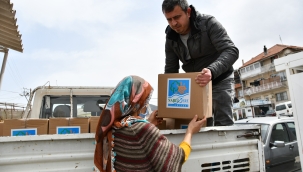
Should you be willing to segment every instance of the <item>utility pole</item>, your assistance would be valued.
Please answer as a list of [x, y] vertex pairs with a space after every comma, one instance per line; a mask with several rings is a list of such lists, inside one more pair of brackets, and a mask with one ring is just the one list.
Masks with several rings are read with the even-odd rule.
[[251, 98], [249, 94], [250, 102], [250, 104], [252, 111], [253, 118], [255, 118], [254, 109], [251, 102]]
[[28, 98], [26, 97], [28, 97], [30, 92], [28, 90], [30, 89], [24, 88], [23, 87], [24, 91], [23, 89], [23, 94], [20, 94], [20, 96], [24, 96], [28, 102]]
[[2, 65], [0, 75], [0, 88], [1, 90], [2, 81], [6, 65], [8, 54], [8, 49], [3, 47], [1, 48], [0, 46], [0, 52], [4, 52], [4, 56]]

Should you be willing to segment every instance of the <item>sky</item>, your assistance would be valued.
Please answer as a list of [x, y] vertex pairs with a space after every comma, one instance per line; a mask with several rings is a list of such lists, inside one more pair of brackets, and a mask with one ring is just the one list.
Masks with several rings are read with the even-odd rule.
[[[158, 74], [164, 73], [165, 53], [164, 49], [165, 41], [165, 30], [167, 22], [161, 10], [162, 0], [81, 0], [10, 0], [16, 13], [17, 23], [19, 31], [22, 35], [23, 53], [12, 50], [9, 51], [6, 67], [0, 91], [0, 102], [16, 103], [24, 106], [27, 102], [25, 96], [21, 96], [24, 92], [46, 84], [53, 86], [116, 86], [121, 79], [128, 75], [137, 75], [150, 82], [154, 89], [153, 97], [150, 103], [157, 104], [158, 90]], [[242, 66], [242, 60], [247, 61], [261, 53], [265, 44], [268, 49], [277, 44], [283, 44], [303, 47], [303, 0], [268, 0], [264, 1], [258, 0], [188, 0], [200, 13], [212, 15], [223, 25], [232, 40], [239, 50], [239, 58], [233, 66], [236, 69]], [[1, 67], [4, 54], [0, 52], [0, 63]]]

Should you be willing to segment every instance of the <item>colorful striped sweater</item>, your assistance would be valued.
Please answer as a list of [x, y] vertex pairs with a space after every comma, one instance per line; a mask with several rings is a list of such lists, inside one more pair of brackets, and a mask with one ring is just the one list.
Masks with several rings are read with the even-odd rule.
[[128, 127], [124, 127], [120, 129], [113, 131], [114, 139], [114, 146], [113, 150], [116, 154], [115, 158], [114, 167], [117, 172], [177, 172], [181, 171], [181, 168], [184, 161], [185, 155], [183, 149], [172, 143], [163, 135], [160, 133], [159, 129], [152, 124], [148, 123], [139, 122], [135, 123]]

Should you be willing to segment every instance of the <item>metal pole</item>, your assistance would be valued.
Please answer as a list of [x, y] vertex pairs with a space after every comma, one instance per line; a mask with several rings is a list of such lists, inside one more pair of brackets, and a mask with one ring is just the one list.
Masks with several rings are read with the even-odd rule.
[[240, 79], [242, 90], [242, 96], [244, 99], [244, 88], [241, 74], [239, 69], [237, 70], [239, 77], [240, 75]]
[[1, 90], [2, 80], [4, 73], [6, 65], [8, 54], [8, 49], [5, 48], [3, 49], [5, 54], [4, 55], [2, 66], [0, 74], [0, 88]]
[[252, 107], [251, 98], [249, 94], [250, 102], [250, 103], [252, 111], [253, 118], [255, 118], [254, 109], [253, 105]]
[[74, 90], [70, 89], [70, 103], [71, 101], [70, 109], [71, 107], [70, 116], [72, 119], [73, 115], [73, 91]]

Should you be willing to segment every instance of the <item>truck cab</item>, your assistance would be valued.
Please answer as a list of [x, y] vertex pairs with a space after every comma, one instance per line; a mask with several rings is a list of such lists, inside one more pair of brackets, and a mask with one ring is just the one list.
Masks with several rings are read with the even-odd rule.
[[50, 86], [48, 87], [37, 87], [31, 95], [30, 100], [34, 98], [32, 107], [28, 104], [26, 112], [23, 118], [45, 118], [68, 117], [82, 117], [99, 116], [103, 109], [105, 104], [109, 98], [114, 88], [115, 87], [68, 87]]

